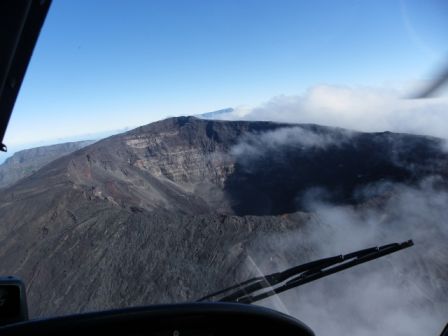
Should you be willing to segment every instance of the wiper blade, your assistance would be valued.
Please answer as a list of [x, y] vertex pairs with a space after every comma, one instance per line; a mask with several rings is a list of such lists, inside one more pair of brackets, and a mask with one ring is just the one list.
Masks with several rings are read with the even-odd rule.
[[274, 273], [266, 276], [256, 277], [208, 295], [197, 301], [217, 301], [247, 303], [255, 302], [280, 293], [332, 274], [381, 257], [409, 247], [413, 245], [413, 241], [409, 240], [401, 243], [395, 243], [361, 250], [344, 255], [340, 255], [328, 258], [321, 259], [293, 267], [281, 272]]

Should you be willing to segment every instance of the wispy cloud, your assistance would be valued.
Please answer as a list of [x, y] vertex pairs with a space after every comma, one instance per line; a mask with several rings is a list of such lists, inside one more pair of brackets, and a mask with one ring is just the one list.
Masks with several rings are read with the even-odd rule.
[[250, 133], [241, 137], [236, 145], [231, 148], [231, 154], [239, 159], [250, 160], [265, 155], [270, 150], [278, 150], [285, 146], [297, 148], [302, 150], [316, 148], [322, 149], [331, 146], [337, 146], [349, 140], [351, 136], [351, 132], [342, 130], [325, 133], [321, 133], [299, 126], [297, 127], [286, 127], [257, 134]]

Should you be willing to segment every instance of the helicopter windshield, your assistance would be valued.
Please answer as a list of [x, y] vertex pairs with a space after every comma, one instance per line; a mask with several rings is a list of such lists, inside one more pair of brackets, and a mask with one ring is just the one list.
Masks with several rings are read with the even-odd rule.
[[0, 275], [20, 276], [26, 287], [30, 317], [35, 318], [154, 304], [220, 300], [267, 306], [302, 320], [320, 335], [337, 334], [439, 335], [448, 317], [448, 225], [448, 136], [447, 55], [448, 7], [445, 1], [329, 1], [236, 1], [69, 1], [53, 0], [26, 74], [4, 138], [8, 152], [0, 154]]

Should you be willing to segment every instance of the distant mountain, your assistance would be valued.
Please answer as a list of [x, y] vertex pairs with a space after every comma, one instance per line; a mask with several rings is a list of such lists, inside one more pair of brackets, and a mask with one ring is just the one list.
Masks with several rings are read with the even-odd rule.
[[85, 141], [71, 142], [52, 145], [33, 148], [19, 151], [9, 158], [2, 164], [0, 166], [0, 188], [6, 187], [13, 184], [19, 180], [32, 174], [48, 163], [60, 157], [71, 153], [79, 149], [89, 145], [96, 141]]
[[[292, 263], [309, 260], [318, 251], [312, 231], [327, 226], [310, 204], [316, 199], [349, 209], [352, 214], [360, 207], [366, 213], [382, 211], [381, 237], [391, 237], [390, 220], [400, 215], [384, 205], [395, 195], [395, 185], [417, 186], [431, 176], [438, 176], [437, 188], [444, 190], [448, 176], [448, 154], [441, 150], [441, 139], [406, 134], [382, 133], [361, 133], [309, 124], [286, 124], [263, 122], [202, 120], [191, 116], [162, 120], [103, 140], [52, 161], [33, 174], [0, 192], [0, 273], [18, 275], [26, 281], [32, 317], [143, 304], [191, 300], [257, 273], [252, 262], [256, 255], [268, 255], [263, 264], [270, 269], [277, 269], [281, 259]], [[437, 249], [431, 262], [420, 254], [412, 254], [419, 275], [409, 281], [419, 281], [429, 274], [434, 278], [425, 288], [425, 303], [438, 307], [438, 299], [448, 293], [448, 287], [444, 281], [448, 275], [448, 265], [442, 257], [448, 254], [443, 233], [429, 228], [420, 242]], [[401, 279], [410, 271], [397, 264], [393, 274]], [[293, 237], [293, 232], [299, 232], [299, 240], [288, 244], [278, 241], [283, 237]], [[336, 212], [334, 219], [341, 221]]]
[[221, 119], [225, 119], [225, 117], [231, 114], [235, 110], [232, 108], [224, 108], [226, 109], [221, 109], [216, 111], [208, 112], [200, 114], [193, 116], [195, 117], [203, 119], [210, 119], [214, 120], [215, 119], [219, 120]]

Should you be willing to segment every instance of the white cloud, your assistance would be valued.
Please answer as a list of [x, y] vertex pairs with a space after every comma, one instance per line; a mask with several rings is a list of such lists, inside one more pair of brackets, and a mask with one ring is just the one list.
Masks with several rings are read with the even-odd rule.
[[262, 120], [301, 123], [314, 123], [324, 125], [341, 127], [349, 129], [369, 132], [382, 131], [387, 131], [429, 135], [448, 139], [448, 98], [444, 97], [418, 100], [412, 99], [403, 99], [400, 92], [392, 90], [364, 87], [352, 87], [328, 85], [319, 85], [311, 88], [301, 95], [289, 96], [278, 96], [259, 106], [251, 109], [246, 108], [242, 109], [236, 108], [234, 112], [225, 118], [229, 119]]
[[[396, 184], [394, 193], [379, 207], [363, 207], [335, 206], [316, 199], [315, 210], [308, 223], [296, 231], [267, 237], [260, 237], [258, 244], [249, 254], [261, 273], [266, 274], [279, 271], [314, 259], [336, 255], [372, 246], [405, 241], [412, 238], [416, 244], [411, 248], [319, 280], [280, 295], [276, 300], [282, 300], [283, 310], [275, 301], [265, 300], [258, 304], [280, 309], [310, 325], [317, 335], [342, 335], [347, 334], [368, 336], [379, 335], [438, 335], [444, 326], [448, 310], [446, 297], [445, 281], [448, 264], [446, 260], [448, 229], [446, 225], [448, 193], [437, 186], [439, 179], [433, 177], [422, 181], [419, 186], [412, 187]], [[276, 263], [268, 262], [273, 257]]]

